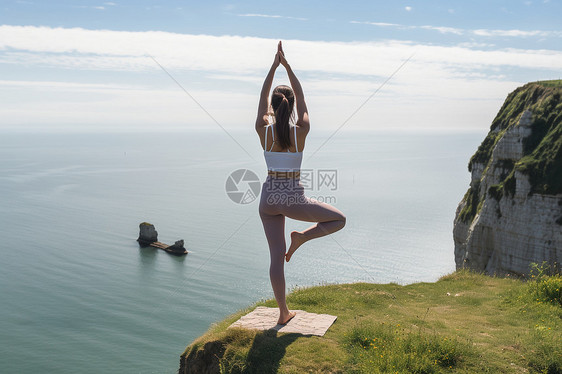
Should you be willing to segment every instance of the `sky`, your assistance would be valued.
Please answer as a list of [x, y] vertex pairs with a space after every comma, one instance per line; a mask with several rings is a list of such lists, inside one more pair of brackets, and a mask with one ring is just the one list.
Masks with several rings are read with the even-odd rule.
[[[175, 131], [222, 126], [226, 129], [253, 128], [261, 86], [274, 58], [278, 41], [282, 39], [286, 57], [303, 85], [312, 125], [333, 131], [344, 124], [348, 130], [487, 130], [508, 94], [516, 88], [530, 81], [557, 79], [562, 77], [562, 28], [558, 19], [562, 9], [562, 0], [485, 0], [290, 1], [204, 1], [155, 0], [75, 1], [0, 0], [0, 131]], [[287, 75], [280, 66], [273, 85], [288, 83]]]

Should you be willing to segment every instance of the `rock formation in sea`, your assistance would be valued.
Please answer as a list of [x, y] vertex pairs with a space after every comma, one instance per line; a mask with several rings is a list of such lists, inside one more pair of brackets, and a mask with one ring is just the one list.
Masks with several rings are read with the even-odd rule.
[[139, 226], [140, 231], [139, 234], [139, 238], [136, 240], [142, 245], [150, 245], [150, 243], [157, 242], [158, 240], [158, 233], [155, 228], [152, 224], [146, 222], [142, 222]]
[[166, 251], [171, 252], [175, 252], [182, 253], [186, 252], [184, 245], [184, 240], [178, 240], [172, 245], [167, 248], [166, 247]]
[[562, 80], [529, 83], [518, 88], [509, 95], [491, 125], [490, 131], [468, 164], [471, 175], [470, 187], [457, 208], [454, 223], [455, 260], [457, 269], [468, 268], [493, 274], [528, 275], [530, 264], [547, 262], [559, 272], [562, 256]]
[[184, 240], [180, 240], [176, 241], [173, 245], [169, 245], [162, 243], [158, 242], [158, 233], [155, 228], [155, 226], [151, 224], [146, 222], [142, 222], [139, 226], [140, 231], [138, 240], [140, 247], [148, 247], [148, 246], [161, 249], [171, 254], [175, 255], [180, 256], [184, 255], [188, 253], [184, 246]]

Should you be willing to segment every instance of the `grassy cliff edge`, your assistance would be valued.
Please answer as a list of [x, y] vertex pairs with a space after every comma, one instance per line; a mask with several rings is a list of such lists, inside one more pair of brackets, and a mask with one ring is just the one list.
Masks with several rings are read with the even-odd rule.
[[534, 281], [526, 282], [517, 279], [491, 277], [462, 270], [443, 277], [435, 283], [418, 283], [402, 286], [395, 284], [370, 284], [364, 283], [329, 285], [294, 290], [288, 297], [290, 308], [337, 315], [338, 319], [325, 336], [321, 337], [227, 328], [233, 322], [259, 305], [275, 307], [275, 300], [264, 301], [226, 318], [188, 346], [180, 359], [180, 373], [301, 373], [305, 372], [346, 373], [436, 373], [445, 372], [474, 373], [531, 372], [562, 373], [562, 313], [561, 298], [562, 280], [559, 275], [550, 277], [542, 275]]

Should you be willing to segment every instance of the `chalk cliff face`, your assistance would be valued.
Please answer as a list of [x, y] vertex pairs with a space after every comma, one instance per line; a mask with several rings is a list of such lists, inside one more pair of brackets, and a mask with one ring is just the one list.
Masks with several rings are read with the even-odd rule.
[[469, 170], [472, 175], [470, 187], [457, 208], [454, 224], [455, 261], [457, 269], [464, 267], [489, 273], [527, 275], [530, 263], [546, 261], [560, 270], [562, 253], [562, 81], [547, 81], [528, 84], [517, 89], [509, 95], [493, 122], [489, 133], [469, 162]]

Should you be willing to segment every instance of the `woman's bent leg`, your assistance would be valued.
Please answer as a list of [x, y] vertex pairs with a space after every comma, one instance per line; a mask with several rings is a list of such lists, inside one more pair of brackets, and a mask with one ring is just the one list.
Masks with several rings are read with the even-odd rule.
[[287, 263], [293, 254], [301, 245], [310, 240], [324, 236], [335, 232], [343, 228], [346, 222], [346, 218], [344, 214], [336, 208], [328, 204], [307, 198], [302, 195], [305, 202], [301, 204], [288, 205], [283, 208], [283, 214], [290, 218], [298, 220], [318, 223], [301, 232], [293, 231], [291, 234], [291, 244], [285, 256]]

